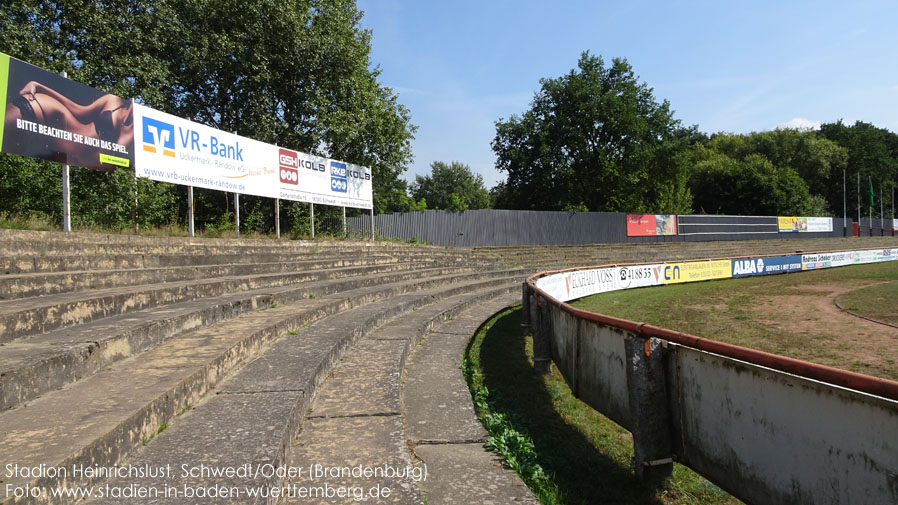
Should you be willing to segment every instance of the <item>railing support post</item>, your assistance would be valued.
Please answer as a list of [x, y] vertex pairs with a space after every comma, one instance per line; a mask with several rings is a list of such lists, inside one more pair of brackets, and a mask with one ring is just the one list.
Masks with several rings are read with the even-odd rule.
[[522, 300], [521, 323], [521, 329], [522, 335], [530, 335], [532, 330], [531, 328], [530, 307], [530, 295], [528, 286], [526, 280], [522, 285]]
[[634, 462], [636, 475], [649, 485], [658, 488], [663, 486], [672, 473], [673, 467], [668, 390], [665, 369], [665, 360], [668, 350], [662, 346], [660, 340], [634, 335], [626, 340], [628, 392], [633, 426], [631, 430], [634, 441]]
[[535, 370], [540, 373], [546, 374], [551, 373], [551, 368], [552, 362], [550, 332], [551, 334], [551, 325], [549, 315], [549, 304], [545, 299], [535, 295], [535, 304], [531, 301], [531, 306], [536, 305], [536, 310], [537, 318], [532, 320], [533, 330], [533, 349], [534, 353], [533, 360]]

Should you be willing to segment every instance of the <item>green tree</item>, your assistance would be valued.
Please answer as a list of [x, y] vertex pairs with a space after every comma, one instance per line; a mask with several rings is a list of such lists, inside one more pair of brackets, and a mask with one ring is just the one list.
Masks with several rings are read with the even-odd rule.
[[836, 211], [841, 215], [842, 203], [842, 171], [846, 166], [848, 155], [847, 151], [836, 143], [820, 136], [811, 131], [800, 131], [792, 129], [779, 129], [771, 131], [758, 132], [742, 135], [715, 135], [713, 140], [709, 145], [712, 149], [738, 160], [743, 160], [751, 154], [760, 155], [779, 171], [795, 172], [807, 185], [808, 192], [815, 201], [806, 207], [813, 210], [815, 215], [829, 215]]
[[431, 174], [424, 176], [418, 175], [411, 187], [412, 199], [425, 200], [431, 208], [443, 210], [459, 211], [491, 208], [491, 197], [485, 186], [481, 175], [473, 173], [468, 165], [455, 161], [449, 164], [440, 161], [436, 161], [431, 164]]
[[[867, 215], [869, 204], [869, 188], [867, 182], [871, 177], [875, 185], [874, 196], [877, 202], [880, 196], [876, 190], [880, 184], [884, 185], [884, 208], [891, 209], [891, 188], [895, 186], [898, 179], [898, 135], [886, 129], [878, 128], [871, 124], [859, 121], [850, 126], [840, 121], [833, 123], [822, 124], [819, 136], [837, 143], [847, 151], [848, 197], [848, 209], [854, 209], [859, 196], [863, 207], [863, 215]], [[840, 179], [834, 186], [839, 186], [833, 191], [841, 202], [842, 192]], [[861, 181], [860, 195], [857, 194], [856, 179], [859, 173]], [[879, 204], [874, 206], [874, 215], [879, 215]]]
[[579, 59], [577, 68], [557, 79], [541, 79], [541, 88], [535, 95], [528, 110], [521, 115], [498, 121], [492, 146], [497, 156], [497, 168], [508, 175], [501, 192], [501, 205], [515, 208], [541, 210], [586, 209], [593, 211], [665, 211], [689, 209], [690, 205], [686, 158], [680, 154], [693, 139], [696, 129], [681, 129], [667, 101], [658, 103], [647, 85], [640, 82], [626, 60], [616, 58], [606, 67], [602, 59], [585, 52]]
[[[370, 63], [371, 33], [360, 25], [362, 14], [353, 0], [286, 0], [278, 3], [265, 0], [103, 0], [25, 0], [0, 3], [0, 51], [55, 72], [67, 71], [70, 78], [168, 112], [218, 128], [301, 151], [342, 159], [372, 168], [376, 210], [382, 212], [400, 206], [393, 189], [406, 189], [400, 176], [411, 160], [410, 144], [415, 130], [408, 110], [397, 101], [397, 95], [378, 81], [380, 71]], [[215, 222], [228, 210], [228, 196], [220, 192], [206, 205], [197, 205], [197, 220]], [[254, 223], [262, 227], [270, 205], [260, 204]], [[107, 174], [84, 175], [84, 182], [94, 184]], [[179, 216], [186, 213], [185, 198], [179, 198]], [[184, 188], [175, 188], [174, 194], [184, 196]], [[0, 168], [11, 166], [5, 160]]]
[[694, 168], [690, 182], [695, 205], [703, 212], [718, 214], [743, 215], [799, 215], [820, 214], [819, 201], [812, 199], [807, 185], [796, 170], [788, 166], [777, 166], [766, 157], [752, 148], [752, 137], [747, 135], [718, 135], [711, 138], [707, 145], [696, 145], [693, 149]]

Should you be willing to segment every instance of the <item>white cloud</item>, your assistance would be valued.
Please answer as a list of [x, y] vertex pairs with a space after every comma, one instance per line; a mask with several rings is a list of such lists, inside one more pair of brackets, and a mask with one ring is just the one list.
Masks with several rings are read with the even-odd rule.
[[821, 122], [798, 117], [796, 117], [787, 122], [778, 125], [779, 128], [795, 129], [800, 130], [819, 130], [821, 126]]

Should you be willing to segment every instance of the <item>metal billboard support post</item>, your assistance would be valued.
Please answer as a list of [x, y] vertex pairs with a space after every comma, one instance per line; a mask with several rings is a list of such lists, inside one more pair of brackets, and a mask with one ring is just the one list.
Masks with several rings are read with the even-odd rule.
[[[68, 164], [63, 164], [61, 176], [62, 178], [62, 190], [63, 222], [63, 232], [71, 232], [71, 222], [70, 199], [70, 168]], [[60, 74], [63, 78], [67, 78], [67, 72], [63, 70]]]
[[858, 220], [858, 237], [861, 233], [860, 226], [861, 228], [861, 215], [860, 192], [860, 174], [858, 171], [857, 178], [857, 198]]
[[[239, 193], [235, 192], [234, 195], [235, 222], [235, 227], [236, 237], [239, 238], [240, 234], [240, 224], [239, 201]], [[232, 131], [232, 134], [237, 135], [237, 131]]]
[[315, 235], [314, 209], [314, 203], [310, 203], [310, 220], [311, 234], [311, 238], [314, 239]]
[[239, 228], [240, 228], [239, 200], [239, 193], [234, 193], [234, 198], [235, 220], [235, 225], [236, 237], [239, 238], [240, 234]]
[[133, 217], [135, 233], [139, 233], [139, 225], [138, 220], [139, 214], [138, 207], [138, 197], [137, 180], [136, 167], [133, 171], [134, 191], [134, 210]]
[[194, 206], [194, 201], [193, 186], [188, 186], [187, 199], [188, 197], [188, 205], [187, 209], [188, 213], [188, 229], [190, 238], [195, 236], [195, 222], [194, 217], [195, 213]]
[[374, 216], [373, 205], [370, 211], [371, 221], [371, 240], [374, 241], [375, 239], [375, 227]]
[[843, 236], [847, 237], [847, 201], [847, 186], [846, 171], [847, 170], [843, 169]]
[[346, 208], [344, 205], [342, 208], [342, 213], [343, 233], [343, 238], [346, 238], [347, 233], [346, 212]]
[[279, 202], [279, 198], [275, 198], [275, 216], [276, 238], [280, 238], [280, 214], [279, 210], [280, 206]]
[[70, 194], [70, 168], [68, 164], [62, 164], [62, 181], [63, 203], [62, 201], [63, 209], [63, 232], [71, 232]]

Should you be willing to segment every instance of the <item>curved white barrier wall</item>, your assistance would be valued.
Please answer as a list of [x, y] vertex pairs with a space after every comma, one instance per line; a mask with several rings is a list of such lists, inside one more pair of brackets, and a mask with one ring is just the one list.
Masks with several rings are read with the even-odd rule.
[[753, 257], [640, 265], [594, 267], [538, 274], [529, 278], [524, 286], [524, 315], [534, 332], [534, 363], [544, 368], [551, 357], [576, 396], [633, 433], [636, 473], [651, 482], [669, 475], [674, 460], [684, 463], [748, 504], [898, 503], [898, 383], [787, 358], [637, 323], [586, 312], [567, 305], [564, 301], [613, 290], [712, 279], [769, 274], [898, 260], [898, 249], [874, 249], [797, 255]]

